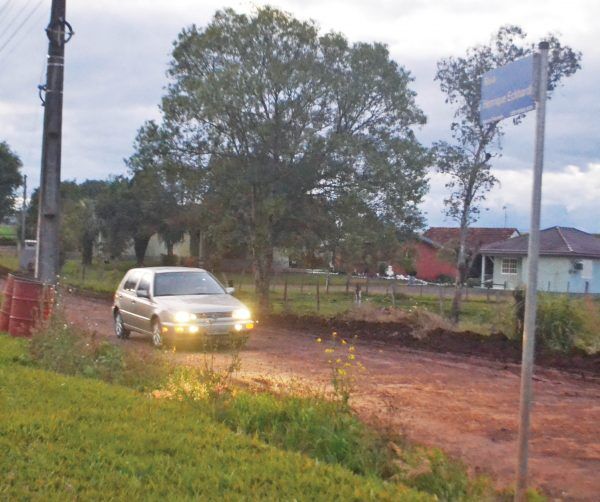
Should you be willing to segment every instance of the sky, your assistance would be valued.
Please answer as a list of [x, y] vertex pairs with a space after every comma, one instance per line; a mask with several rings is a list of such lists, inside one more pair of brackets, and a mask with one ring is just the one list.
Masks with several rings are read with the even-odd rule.
[[[427, 116], [427, 124], [415, 132], [424, 146], [441, 139], [448, 139], [453, 110], [433, 80], [438, 59], [463, 55], [468, 48], [488, 41], [501, 25], [517, 24], [527, 32], [534, 43], [550, 32], [559, 34], [562, 42], [583, 53], [582, 70], [564, 82], [548, 103], [543, 190], [542, 226], [573, 226], [589, 232], [600, 233], [600, 84], [600, 45], [596, 42], [600, 3], [596, 0], [500, 0], [377, 0], [367, 1], [288, 0], [267, 2], [304, 20], [314, 19], [323, 31], [341, 31], [350, 41], [378, 41], [387, 44], [392, 58], [412, 73], [418, 104]], [[102, 179], [127, 172], [123, 160], [131, 155], [136, 132], [145, 120], [159, 118], [158, 105], [167, 83], [166, 70], [174, 39], [185, 25], [206, 26], [216, 10], [228, 7], [248, 14], [264, 2], [197, 0], [67, 0], [67, 17], [76, 34], [66, 48], [62, 179]], [[0, 141], [6, 141], [22, 159], [31, 189], [38, 185], [43, 114], [36, 87], [45, 81], [47, 42], [44, 30], [49, 18], [50, 0], [0, 0]], [[493, 171], [500, 182], [485, 201], [478, 226], [512, 226], [528, 231], [534, 140], [535, 115], [532, 111], [518, 127], [507, 121], [501, 156], [493, 158]], [[456, 223], [444, 216], [445, 179], [434, 171], [430, 173], [430, 190], [422, 206], [430, 226], [452, 226]]]

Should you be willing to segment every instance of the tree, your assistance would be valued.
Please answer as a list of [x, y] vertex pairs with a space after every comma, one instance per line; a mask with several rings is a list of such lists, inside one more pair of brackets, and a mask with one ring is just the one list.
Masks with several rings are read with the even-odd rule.
[[20, 171], [22, 163], [18, 156], [12, 151], [6, 142], [0, 142], [0, 222], [6, 217], [14, 213], [16, 190], [22, 183], [22, 177]]
[[234, 226], [250, 248], [261, 309], [268, 308], [273, 249], [289, 242], [291, 234], [301, 232], [338, 198], [356, 192], [378, 217], [400, 227], [414, 225], [417, 206], [427, 183], [425, 176], [426, 152], [415, 139], [412, 128], [425, 122], [424, 115], [414, 102], [410, 73], [390, 59], [388, 49], [382, 44], [357, 43], [352, 45], [340, 34], [331, 33], [320, 35], [314, 23], [300, 21], [276, 9], [259, 8], [253, 16], [240, 15], [232, 10], [219, 11], [205, 30], [194, 26], [181, 32], [175, 45], [169, 71], [171, 82], [162, 104], [164, 128], [171, 139], [171, 148], [189, 165], [204, 173], [206, 190], [203, 202], [214, 209], [210, 227], [214, 235], [222, 235], [221, 228]]
[[158, 235], [167, 247], [167, 256], [172, 259], [174, 245], [182, 240], [186, 231], [193, 233], [195, 220], [190, 216], [198, 214], [198, 204], [203, 187], [198, 178], [198, 170], [190, 169], [184, 161], [180, 160], [171, 146], [169, 136], [153, 121], [148, 121], [139, 129], [134, 145], [134, 153], [125, 161], [132, 175], [153, 183], [153, 192], [151, 197], [155, 204], [155, 212], [160, 216], [157, 223]]
[[[82, 265], [91, 265], [93, 258], [94, 250], [100, 230], [100, 225], [95, 208], [97, 199], [107, 188], [109, 182], [100, 180], [86, 180], [82, 183], [66, 180], [61, 182], [60, 190], [61, 198], [60, 246], [61, 262], [67, 252], [81, 252]], [[30, 199], [26, 229], [26, 237], [35, 239], [37, 228], [37, 220], [39, 205], [39, 189], [35, 188]]]
[[[447, 215], [458, 222], [460, 230], [457, 264], [458, 273], [455, 284], [456, 288], [452, 306], [452, 318], [458, 322], [460, 310], [461, 289], [465, 282], [475, 253], [467, 254], [466, 243], [469, 226], [478, 219], [481, 204], [498, 181], [491, 170], [492, 151], [501, 152], [502, 125], [498, 122], [484, 125], [479, 122], [480, 83], [482, 75], [486, 72], [533, 53], [536, 44], [527, 43], [525, 31], [516, 26], [506, 26], [499, 29], [488, 45], [482, 45], [469, 49], [465, 57], [450, 57], [439, 61], [435, 78], [446, 95], [446, 102], [456, 106], [451, 129], [453, 143], [439, 142], [433, 145], [439, 172], [448, 175], [450, 179], [445, 186], [451, 191], [445, 202]], [[557, 36], [549, 35], [545, 38], [550, 43], [548, 92], [550, 96], [562, 79], [575, 73], [580, 67], [581, 53], [561, 44]], [[522, 115], [512, 119], [515, 126], [523, 119]]]

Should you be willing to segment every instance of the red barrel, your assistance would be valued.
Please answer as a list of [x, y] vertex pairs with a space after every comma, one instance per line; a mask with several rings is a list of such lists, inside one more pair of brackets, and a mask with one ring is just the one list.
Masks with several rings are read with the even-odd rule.
[[7, 331], [9, 327], [9, 321], [12, 301], [12, 297], [14, 282], [15, 277], [11, 273], [7, 277], [3, 294], [3, 299], [2, 303], [0, 307], [0, 331]]
[[29, 336], [35, 325], [42, 319], [47, 320], [51, 314], [54, 297], [54, 288], [38, 281], [34, 281], [17, 278], [14, 280], [9, 325], [9, 333], [13, 336]]

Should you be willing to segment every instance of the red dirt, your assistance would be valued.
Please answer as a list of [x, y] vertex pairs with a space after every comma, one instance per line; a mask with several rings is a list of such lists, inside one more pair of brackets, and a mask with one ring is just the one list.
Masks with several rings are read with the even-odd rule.
[[[356, 354], [367, 369], [351, 402], [362, 418], [386, 424], [415, 442], [440, 447], [451, 455], [461, 459], [475, 472], [487, 472], [501, 487], [513, 485], [515, 466], [519, 385], [519, 366], [500, 354], [500, 361], [465, 355], [447, 354], [431, 350], [417, 350], [369, 338], [366, 334], [356, 343]], [[534, 386], [535, 402], [530, 449], [531, 483], [558, 500], [597, 500], [600, 490], [600, 379], [589, 375], [585, 377], [552, 369], [536, 367]], [[262, 326], [256, 330], [242, 356], [241, 378], [261, 382], [264, 376], [284, 380], [295, 379], [313, 387], [326, 386], [329, 375], [323, 344], [317, 344], [314, 326], [296, 326], [292, 329]], [[112, 325], [108, 301], [70, 296], [65, 299], [68, 318], [75, 323], [112, 338]], [[193, 351], [178, 351], [171, 356], [178, 362], [196, 364], [201, 362], [203, 356]], [[150, 350], [150, 339], [134, 334], [126, 345], [141, 350]], [[354, 335], [357, 329], [348, 334], [339, 328], [339, 336]]]

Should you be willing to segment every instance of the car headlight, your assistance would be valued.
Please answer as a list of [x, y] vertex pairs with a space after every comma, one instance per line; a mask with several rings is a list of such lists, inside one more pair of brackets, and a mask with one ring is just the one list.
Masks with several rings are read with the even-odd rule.
[[232, 317], [235, 319], [242, 319], [246, 320], [251, 318], [251, 314], [249, 310], [245, 308], [240, 308], [242, 309], [237, 309], [232, 312]]
[[174, 316], [174, 321], [180, 323], [184, 323], [192, 321], [196, 319], [196, 315], [188, 312], [176, 312]]

